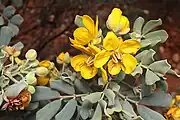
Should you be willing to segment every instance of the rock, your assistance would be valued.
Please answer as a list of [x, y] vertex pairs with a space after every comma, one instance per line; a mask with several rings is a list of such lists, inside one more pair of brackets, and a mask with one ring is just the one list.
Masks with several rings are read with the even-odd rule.
[[178, 63], [180, 60], [180, 55], [177, 53], [173, 54], [173, 57], [172, 58], [174, 62]]

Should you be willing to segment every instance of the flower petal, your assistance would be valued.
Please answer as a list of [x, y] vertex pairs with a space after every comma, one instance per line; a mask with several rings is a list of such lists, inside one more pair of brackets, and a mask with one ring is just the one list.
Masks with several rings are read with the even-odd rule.
[[89, 48], [87, 47], [85, 47], [81, 45], [73, 44], [72, 46], [77, 49], [84, 53], [92, 55], [90, 54], [92, 54]]
[[121, 27], [120, 24], [120, 23], [122, 12], [120, 9], [116, 8], [114, 8], [111, 13], [108, 17], [108, 19], [106, 23], [106, 24], [108, 28], [109, 29], [115, 31], [113, 32], [117, 32], [117, 30]]
[[96, 67], [92, 66], [90, 66], [84, 65], [83, 67], [82, 65], [81, 72], [81, 76], [85, 79], [91, 79], [92, 78], [97, 74], [98, 70]]
[[84, 66], [86, 61], [88, 57], [84, 55], [77, 55], [73, 57], [71, 61], [71, 65], [74, 69], [74, 70], [78, 72], [79, 71], [81, 71], [81, 67]]
[[97, 35], [99, 31], [98, 30], [98, 25], [99, 23], [98, 16], [96, 16], [96, 20], [95, 29], [95, 33], [93, 34]]
[[83, 45], [83, 43], [77, 40], [73, 40], [73, 39], [69, 37], [69, 39], [72, 44]]
[[136, 41], [138, 40], [132, 40], [130, 39], [125, 41], [120, 45], [119, 50], [120, 48], [120, 52], [124, 53], [135, 54], [140, 48], [140, 42]]
[[121, 59], [125, 69], [124, 70], [125, 73], [128, 74], [132, 73], [134, 70], [136, 66], [137, 62], [136, 58], [133, 56], [129, 54], [123, 54], [122, 57], [122, 59]]
[[85, 45], [89, 43], [93, 38], [91, 34], [89, 33], [88, 29], [87, 29], [84, 27], [80, 27], [76, 29], [73, 34], [74, 35], [74, 39], [78, 41], [80, 43], [82, 44], [80, 45]]
[[[82, 21], [84, 25], [88, 30], [91, 34], [91, 35], [94, 35], [95, 31], [95, 25], [93, 20], [90, 16], [86, 15], [83, 15], [82, 17]], [[94, 37], [95, 36], [93, 36], [93, 37]]]
[[105, 64], [106, 64], [110, 57], [110, 52], [103, 50], [102, 51], [95, 55], [94, 61], [94, 65], [96, 68], [100, 68], [101, 67]]
[[112, 32], [108, 32], [106, 36], [103, 40], [103, 46], [105, 49], [110, 51], [111, 50], [116, 50], [119, 46], [121, 42], [121, 40], [119, 40], [119, 38]]
[[125, 34], [129, 32], [130, 30], [129, 21], [127, 17], [125, 16], [121, 16], [120, 23], [121, 25], [120, 34]]
[[106, 70], [102, 67], [100, 68], [102, 73], [102, 78], [105, 84], [106, 83], [108, 82], [108, 78]]
[[108, 72], [112, 75], [117, 75], [121, 70], [121, 66], [122, 66], [120, 62], [116, 63], [114, 63], [111, 59], [108, 63]]
[[94, 55], [101, 51], [101, 49], [92, 44], [88, 44], [89, 50], [90, 51], [92, 52], [90, 53]]

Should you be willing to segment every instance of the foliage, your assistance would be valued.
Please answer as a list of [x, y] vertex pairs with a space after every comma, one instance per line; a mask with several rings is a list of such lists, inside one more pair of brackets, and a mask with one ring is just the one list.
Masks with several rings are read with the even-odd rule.
[[[164, 107], [166, 108], [170, 106], [172, 99], [171, 95], [167, 93], [167, 87], [165, 74], [170, 73], [175, 74], [166, 60], [155, 60], [153, 56], [157, 53], [152, 49], [158, 44], [163, 43], [167, 40], [168, 36], [165, 30], [155, 30], [153, 29], [162, 24], [162, 20], [150, 20], [144, 24], [144, 19], [141, 17], [137, 18], [131, 31], [129, 21], [127, 17], [122, 15], [122, 11], [118, 8], [114, 8], [108, 17], [106, 25], [109, 32], [105, 33], [98, 27], [98, 16], [96, 16], [96, 22], [88, 15], [81, 16], [77, 15], [75, 19], [75, 24], [79, 27], [73, 32], [74, 38], [70, 38], [70, 41], [73, 47], [81, 51], [81, 53], [73, 57], [70, 56], [69, 53], [60, 53], [56, 60], [62, 67], [57, 68], [55, 63], [48, 60], [38, 61], [36, 52], [33, 48], [26, 52], [25, 59], [19, 59], [19, 56], [23, 47], [23, 43], [18, 43], [13, 46], [7, 46], [12, 37], [18, 34], [19, 29], [18, 26], [22, 23], [23, 19], [20, 15], [15, 15], [15, 10], [11, 5], [10, 7], [5, 8], [0, 18], [1, 28], [1, 42], [0, 63], [1, 67], [0, 86], [1, 87], [0, 102], [3, 110], [22, 110], [26, 109], [31, 112], [36, 111], [36, 120], [101, 120], [165, 120], [165, 118], [159, 113], [147, 107], [147, 106], [156, 107]], [[172, 114], [175, 115], [172, 111], [168, 115]]]

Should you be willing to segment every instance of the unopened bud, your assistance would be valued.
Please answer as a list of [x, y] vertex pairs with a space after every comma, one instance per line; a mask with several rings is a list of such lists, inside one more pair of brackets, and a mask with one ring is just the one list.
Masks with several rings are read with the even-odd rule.
[[43, 67], [39, 67], [37, 68], [36, 69], [36, 73], [37, 75], [42, 77], [46, 76], [49, 72], [47, 68]]
[[33, 72], [29, 72], [25, 77], [28, 84], [30, 85], [34, 85], [34, 87], [37, 83], [37, 80], [35, 76], [35, 73]]
[[34, 86], [29, 85], [27, 90], [32, 94], [34, 94], [36, 90], [35, 90]]
[[44, 76], [46, 77], [37, 77], [37, 84], [43, 86], [47, 85], [50, 79], [49, 76]]
[[37, 52], [33, 49], [32, 49], [28, 50], [28, 51], [25, 56], [26, 58], [27, 59], [31, 61], [35, 60], [37, 56]]

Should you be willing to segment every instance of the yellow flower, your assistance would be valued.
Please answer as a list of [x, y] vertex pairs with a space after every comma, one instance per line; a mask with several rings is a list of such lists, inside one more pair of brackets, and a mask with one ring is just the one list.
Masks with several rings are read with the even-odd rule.
[[98, 29], [98, 17], [96, 17], [96, 22], [95, 24], [93, 20], [90, 16], [86, 15], [81, 16], [82, 18], [82, 22], [84, 26], [82, 27], [77, 28], [74, 32], [73, 34], [74, 38], [74, 40], [70, 38], [69, 38], [72, 44], [75, 45], [73, 44], [78, 45], [86, 45], [91, 42], [91, 43], [95, 44], [99, 44], [101, 41], [100, 35]]
[[43, 86], [47, 85], [49, 83], [50, 77], [48, 76], [43, 76], [45, 77], [38, 76], [37, 79], [37, 84]]
[[[97, 74], [98, 70], [99, 69], [94, 66], [94, 61], [95, 55], [99, 52], [101, 52], [101, 50], [95, 46], [90, 44], [89, 43], [88, 47], [85, 47], [81, 45], [76, 45], [76, 49], [77, 48], [82, 51], [90, 55], [83, 55], [85, 54], [78, 55], [72, 58], [71, 62], [71, 66], [73, 67], [76, 72], [80, 72], [81, 76], [85, 79], [90, 79], [94, 77]], [[108, 76], [107, 78], [107, 74], [103, 67], [100, 68], [100, 69], [102, 72], [102, 77], [105, 83], [106, 81], [107, 83]]]
[[106, 24], [108, 28], [109, 29], [116, 33], [123, 34], [125, 34], [129, 32], [130, 30], [129, 22], [128, 18], [122, 15], [122, 11], [120, 9], [116, 8], [114, 8], [111, 13], [108, 17], [108, 19], [106, 23]]
[[[103, 40], [103, 46], [105, 50], [103, 50], [95, 55], [94, 64], [95, 67], [100, 68], [108, 62], [108, 71], [111, 75], [116, 75], [122, 70], [127, 74], [129, 74], [135, 69], [137, 62], [136, 58], [132, 55], [130, 54], [135, 54], [139, 49], [140, 48], [140, 44], [138, 41], [134, 40], [127, 40], [123, 41], [122, 38], [118, 38], [113, 32], [108, 32], [106, 36]], [[111, 59], [109, 60], [109, 59], [110, 57], [111, 55]]]

